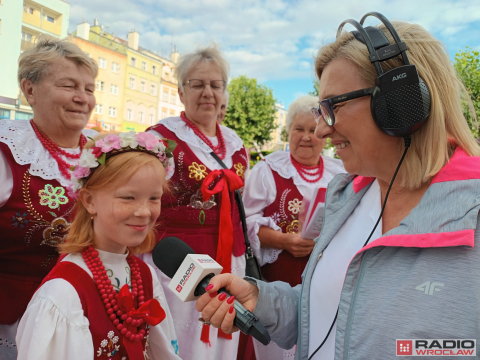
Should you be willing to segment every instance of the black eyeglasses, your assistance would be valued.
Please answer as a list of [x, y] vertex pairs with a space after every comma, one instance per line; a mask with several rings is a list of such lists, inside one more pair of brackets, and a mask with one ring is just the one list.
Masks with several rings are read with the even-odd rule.
[[367, 88], [351, 92], [326, 99], [319, 101], [319, 108], [312, 108], [312, 112], [314, 116], [317, 125], [321, 116], [324, 120], [329, 126], [333, 126], [335, 123], [335, 118], [333, 106], [336, 104], [344, 102], [358, 98], [372, 95], [375, 88], [374, 87], [370, 88]]

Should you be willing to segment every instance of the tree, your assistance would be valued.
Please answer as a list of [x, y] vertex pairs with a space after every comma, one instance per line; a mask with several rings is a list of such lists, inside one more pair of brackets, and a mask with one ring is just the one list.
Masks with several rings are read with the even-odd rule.
[[474, 136], [477, 138], [479, 137], [479, 131], [476, 119], [480, 117], [480, 52], [467, 47], [465, 51], [459, 51], [455, 56], [454, 67], [460, 80], [462, 81], [472, 102], [476, 118], [470, 109], [469, 102], [465, 96], [462, 101], [464, 115]]
[[264, 85], [258, 84], [256, 79], [244, 76], [240, 76], [231, 80], [228, 89], [230, 94], [229, 103], [225, 119], [223, 124], [236, 131], [239, 137], [243, 140], [245, 147], [252, 147], [254, 140], [261, 146], [267, 141], [271, 140], [270, 135], [275, 126], [275, 101], [272, 90]]
[[309, 95], [316, 96], [318, 97], [319, 96], [319, 92], [318, 92], [320, 84], [320, 82], [317, 78], [313, 80], [313, 91], [309, 92]]

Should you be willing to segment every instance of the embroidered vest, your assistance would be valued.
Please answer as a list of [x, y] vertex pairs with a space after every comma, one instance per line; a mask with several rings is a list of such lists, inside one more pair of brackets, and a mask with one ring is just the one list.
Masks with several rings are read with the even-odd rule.
[[[159, 240], [167, 236], [175, 236], [186, 242], [197, 254], [208, 254], [215, 260], [217, 250], [219, 230], [219, 223], [221, 204], [221, 197], [219, 193], [204, 203], [200, 189], [203, 181], [210, 171], [197, 157], [186, 143], [178, 138], [175, 133], [169, 130], [163, 125], [159, 124], [147, 129], [156, 131], [166, 138], [176, 141], [177, 145], [173, 153], [175, 164], [175, 172], [170, 181], [170, 194], [164, 194], [162, 198], [162, 209], [157, 228]], [[239, 256], [245, 253], [245, 246], [239, 211], [232, 191], [230, 195], [231, 203], [234, 240], [232, 252], [234, 256]], [[232, 159], [233, 166], [230, 170], [237, 174], [244, 180], [244, 175], [247, 164], [245, 147], [233, 154]]]
[[[81, 302], [85, 317], [89, 320], [89, 327], [92, 337], [95, 354], [95, 359], [127, 359], [128, 355], [123, 344], [123, 336], [116, 328], [113, 324], [108, 315], [99, 292], [94, 281], [87, 272], [77, 265], [68, 261], [62, 261], [56, 265], [43, 281], [42, 285], [46, 282], [53, 279], [60, 278], [69, 282], [76, 290]], [[140, 268], [144, 293], [145, 301], [153, 299], [153, 283], [150, 269], [142, 260], [136, 259]], [[146, 339], [142, 340], [142, 348], [145, 349]], [[133, 307], [137, 308], [136, 300]]]
[[73, 208], [74, 201], [67, 196], [65, 188], [56, 180], [46, 180], [36, 176], [32, 176], [29, 172], [30, 165], [19, 165], [15, 160], [10, 150], [6, 144], [0, 142], [0, 150], [7, 160], [13, 175], [13, 187], [11, 196], [8, 200], [0, 209], [0, 227], [1, 231], [0, 252], [0, 289], [0, 310], [0, 324], [12, 324], [22, 316], [31, 297], [43, 279], [54, 266], [58, 257], [56, 247], [59, 243], [63, 243], [66, 235], [65, 230], [68, 225], [69, 215]]
[[[299, 230], [299, 223], [298, 218], [299, 210], [303, 197], [295, 185], [292, 178], [286, 179], [280, 176], [277, 172], [272, 169], [272, 173], [275, 181], [275, 186], [277, 190], [277, 194], [274, 202], [265, 208], [264, 213], [264, 217], [271, 217], [276, 224], [281, 228], [283, 233], [293, 233], [297, 234]], [[309, 255], [304, 257], [295, 257], [284, 249], [279, 255], [277, 260], [273, 263], [265, 264], [262, 268], [262, 275], [268, 282], [277, 281], [281, 281], [288, 282], [292, 287], [301, 283], [301, 275], [309, 259]]]

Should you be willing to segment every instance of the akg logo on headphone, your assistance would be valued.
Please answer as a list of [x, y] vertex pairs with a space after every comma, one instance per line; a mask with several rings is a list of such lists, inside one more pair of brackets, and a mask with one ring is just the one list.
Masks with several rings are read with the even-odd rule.
[[401, 73], [403, 74], [399, 74], [398, 76], [393, 77], [392, 82], [398, 80], [402, 79], [407, 77], [406, 73]]

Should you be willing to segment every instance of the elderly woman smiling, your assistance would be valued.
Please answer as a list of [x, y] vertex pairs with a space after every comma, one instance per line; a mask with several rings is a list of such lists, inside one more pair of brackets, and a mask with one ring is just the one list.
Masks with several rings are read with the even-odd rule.
[[[186, 108], [179, 117], [166, 118], [149, 130], [174, 141], [178, 144], [174, 152], [174, 171], [167, 176], [171, 182], [172, 193], [162, 196], [162, 213], [160, 217], [159, 240], [166, 236], [176, 236], [190, 245], [197, 253], [208, 254], [223, 266], [225, 272], [231, 272], [239, 276], [245, 276], [245, 246], [238, 209], [233, 196], [233, 191], [243, 186], [242, 180], [248, 165], [245, 148], [242, 141], [234, 131], [217, 123], [217, 118], [222, 105], [226, 103], [225, 93], [228, 79], [229, 65], [216, 46], [209, 46], [184, 55], [180, 59], [175, 70], [179, 86], [179, 96]], [[183, 359], [196, 360], [235, 359], [237, 353], [238, 335], [231, 336], [198, 321], [199, 315], [193, 303], [182, 303], [166, 286], [171, 280], [157, 269], [159, 278], [165, 289], [178, 337], [180, 353]], [[230, 189], [230, 199], [226, 202], [221, 194], [213, 194], [211, 190], [218, 180]], [[230, 222], [234, 232], [220, 231], [220, 225]], [[213, 154], [222, 160], [229, 170], [224, 172], [222, 167]], [[144, 261], [153, 265], [151, 254], [144, 255]], [[210, 194], [206, 198], [202, 193], [202, 189]]]
[[[440, 42], [418, 25], [396, 21], [394, 28], [405, 45], [410, 60], [429, 90], [431, 102], [430, 113], [424, 125], [411, 135], [411, 145], [392, 188], [383, 214], [381, 209], [394, 173], [405, 148], [403, 138], [389, 136], [376, 125], [371, 110], [371, 91], [378, 76], [365, 45], [366, 40], [357, 33], [341, 32], [335, 41], [321, 48], [314, 63], [320, 80], [320, 96], [323, 116], [318, 117], [316, 136], [322, 139], [330, 138], [349, 173], [358, 175], [339, 175], [330, 182], [327, 193], [324, 226], [305, 270], [302, 285], [294, 288], [282, 281], [269, 284], [257, 280], [256, 285], [226, 273], [212, 278], [210, 293], [224, 286], [258, 317], [271, 333], [273, 341], [285, 349], [297, 344], [296, 359], [393, 359], [397, 354], [397, 339], [479, 339], [478, 319], [480, 312], [480, 252], [476, 243], [480, 236], [479, 210], [480, 152], [463, 116], [459, 90], [464, 88], [457, 79], [449, 58]], [[228, 313], [229, 305], [205, 294], [196, 303], [204, 318], [228, 332], [233, 331], [233, 314]], [[376, 39], [377, 49], [387, 47], [392, 40], [391, 31], [381, 24]], [[406, 57], [395, 56], [380, 63], [384, 72], [405, 65]], [[402, 69], [398, 69], [401, 76], [396, 78], [400, 87], [412, 80]], [[410, 110], [414, 104], [403, 99], [405, 109]], [[398, 95], [392, 100], [403, 101]]]
[[17, 324], [34, 292], [55, 264], [58, 256], [56, 246], [64, 241], [73, 200], [68, 193], [69, 167], [78, 163], [81, 150], [87, 141], [82, 132], [95, 105], [94, 89], [98, 66], [79, 48], [69, 41], [41, 37], [33, 48], [24, 52], [19, 59], [18, 81], [25, 96], [33, 110], [33, 119], [29, 121], [0, 120], [0, 227], [2, 234], [0, 245], [0, 318], [0, 337], [3, 342], [0, 351], [0, 359], [17, 359], [14, 341]]
[[[303, 96], [290, 104], [286, 118], [286, 126], [289, 136], [289, 152], [281, 151], [274, 152], [255, 165], [248, 178], [243, 195], [249, 235], [254, 253], [262, 266], [262, 276], [267, 281], [284, 281], [293, 286], [301, 284], [301, 276], [315, 243], [312, 239], [303, 239], [299, 233], [299, 210], [303, 199], [311, 200], [312, 193], [316, 188], [324, 194], [328, 184], [336, 174], [345, 172], [340, 160], [320, 155], [326, 143], [326, 139], [320, 139], [314, 136], [316, 125], [311, 109], [318, 104], [318, 98], [311, 96]], [[254, 341], [256, 358], [260, 360], [291, 358], [296, 349], [284, 350], [273, 344], [266, 347]]]

